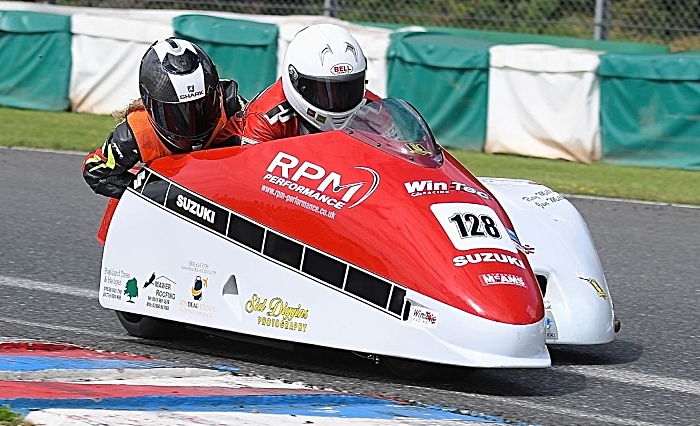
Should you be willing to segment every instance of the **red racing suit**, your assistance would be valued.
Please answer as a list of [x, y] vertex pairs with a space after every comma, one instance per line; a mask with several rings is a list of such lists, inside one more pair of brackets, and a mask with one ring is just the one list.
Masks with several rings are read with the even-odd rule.
[[[145, 163], [156, 158], [181, 153], [170, 150], [161, 140], [150, 123], [147, 112], [142, 108], [129, 113], [125, 119], [116, 126], [102, 146], [89, 154], [84, 160], [82, 166], [83, 177], [92, 190], [98, 194], [119, 199], [135, 176], [130, 170], [139, 163]], [[237, 94], [237, 82], [230, 80], [221, 80], [224, 96], [224, 109], [217, 130], [204, 148], [211, 148], [240, 145], [240, 139], [242, 132], [242, 109], [247, 102]]]
[[[244, 126], [241, 144], [255, 144], [272, 140], [302, 135], [319, 131], [315, 127], [306, 124], [305, 120], [301, 119], [289, 103], [283, 91], [281, 78], [255, 97], [247, 106], [244, 113]], [[365, 99], [378, 100], [381, 99], [370, 91], [366, 90]]]

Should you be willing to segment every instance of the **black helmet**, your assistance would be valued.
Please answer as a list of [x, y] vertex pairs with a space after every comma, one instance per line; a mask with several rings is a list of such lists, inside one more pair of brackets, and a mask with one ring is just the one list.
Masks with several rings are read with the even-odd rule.
[[210, 57], [198, 46], [186, 40], [175, 38], [170, 38], [153, 44], [142, 58], [139, 75], [139, 85], [141, 97], [155, 131], [171, 150], [176, 152], [191, 151], [200, 147], [207, 143], [214, 131], [222, 113], [221, 101], [222, 97], [218, 73]]

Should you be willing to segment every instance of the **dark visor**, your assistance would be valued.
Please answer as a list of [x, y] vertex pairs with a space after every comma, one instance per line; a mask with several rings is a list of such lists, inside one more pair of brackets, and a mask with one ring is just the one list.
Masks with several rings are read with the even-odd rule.
[[330, 77], [311, 77], [300, 74], [298, 79], [292, 82], [293, 86], [302, 97], [313, 105], [324, 110], [332, 112], [343, 112], [351, 110], [361, 102], [364, 96], [365, 73], [363, 72], [346, 76]]
[[212, 91], [203, 98], [183, 103], [169, 103], [156, 101], [151, 98], [145, 99], [152, 114], [152, 119], [172, 142], [182, 139], [190, 142], [184, 145], [196, 145], [207, 142], [213, 130], [221, 118], [221, 107], [217, 89]]

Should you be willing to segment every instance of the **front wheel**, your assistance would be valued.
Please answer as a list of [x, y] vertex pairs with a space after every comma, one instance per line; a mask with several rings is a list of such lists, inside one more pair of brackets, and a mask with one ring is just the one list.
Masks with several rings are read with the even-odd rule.
[[182, 325], [174, 322], [136, 314], [120, 311], [115, 311], [118, 318], [121, 324], [128, 333], [137, 337], [149, 339], [165, 339], [173, 336], [178, 330], [185, 330]]

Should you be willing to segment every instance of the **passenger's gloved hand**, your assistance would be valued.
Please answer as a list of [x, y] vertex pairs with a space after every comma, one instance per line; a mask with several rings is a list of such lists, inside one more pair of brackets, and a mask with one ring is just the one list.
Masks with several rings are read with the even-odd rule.
[[131, 183], [134, 180], [135, 176], [131, 174], [127, 174], [119, 176], [109, 176], [106, 178], [100, 179], [94, 191], [99, 194], [114, 198], [120, 198], [126, 189]]

